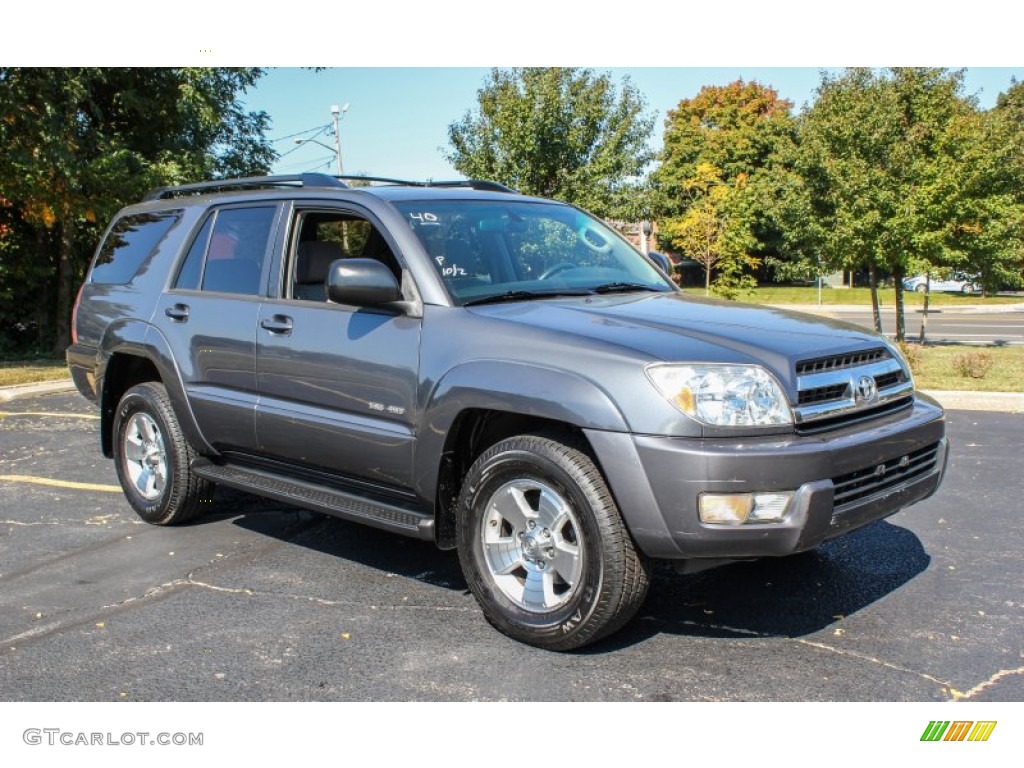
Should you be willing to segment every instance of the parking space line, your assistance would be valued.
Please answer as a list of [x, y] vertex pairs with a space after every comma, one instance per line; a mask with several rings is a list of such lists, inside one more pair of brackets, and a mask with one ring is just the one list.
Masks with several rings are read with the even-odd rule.
[[66, 481], [40, 477], [24, 475], [0, 475], [0, 481], [18, 482], [79, 490], [85, 490], [116, 493], [123, 493], [120, 486], [101, 484]]
[[10, 412], [0, 411], [0, 418], [9, 417], [52, 417], [75, 418], [99, 420], [101, 416], [94, 414], [81, 414], [53, 412]]

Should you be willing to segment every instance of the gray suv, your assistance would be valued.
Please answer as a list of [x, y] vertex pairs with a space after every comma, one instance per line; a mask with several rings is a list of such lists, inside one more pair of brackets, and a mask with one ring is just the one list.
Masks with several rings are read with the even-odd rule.
[[947, 458], [944, 415], [938, 404], [915, 392], [909, 367], [883, 337], [849, 325], [771, 309], [685, 296], [664, 273], [661, 260], [645, 258], [606, 224], [571, 205], [521, 195], [491, 182], [414, 183], [380, 179], [352, 189], [341, 178], [308, 174], [222, 181], [159, 189], [118, 214], [103, 237], [76, 306], [68, 363], [79, 390], [99, 405], [101, 450], [113, 460], [127, 499], [144, 520], [161, 526], [189, 521], [206, 509], [215, 484], [228, 486], [456, 549], [468, 584], [491, 624], [517, 640], [552, 649], [573, 649], [607, 636], [631, 619], [646, 595], [653, 561], [668, 560], [688, 572], [736, 560], [798, 553], [932, 495], [941, 481]]

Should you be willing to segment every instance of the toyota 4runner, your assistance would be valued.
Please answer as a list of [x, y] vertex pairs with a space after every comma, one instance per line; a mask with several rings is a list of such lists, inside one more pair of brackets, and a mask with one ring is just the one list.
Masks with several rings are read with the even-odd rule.
[[846, 324], [781, 311], [684, 295], [665, 274], [663, 261], [642, 255], [603, 222], [570, 205], [521, 195], [491, 182], [417, 183], [378, 179], [369, 187], [350, 188], [338, 177], [308, 174], [212, 182], [160, 189], [119, 213], [107, 228], [76, 305], [68, 364], [79, 391], [99, 405], [101, 451], [113, 460], [127, 499], [144, 521], [165, 526], [196, 518], [216, 483], [456, 548], [468, 584], [491, 624], [520, 641], [554, 649], [573, 649], [613, 633], [635, 614], [647, 591], [652, 561], [671, 560], [691, 571], [734, 560], [799, 553], [931, 495], [942, 481], [947, 449], [943, 411], [914, 389], [910, 370], [896, 348], [880, 336]]

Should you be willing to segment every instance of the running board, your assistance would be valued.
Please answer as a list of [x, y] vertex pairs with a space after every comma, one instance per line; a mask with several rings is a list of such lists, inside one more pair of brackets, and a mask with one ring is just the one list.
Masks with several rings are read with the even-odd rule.
[[434, 521], [432, 515], [414, 509], [303, 481], [262, 470], [230, 464], [220, 466], [203, 458], [196, 458], [190, 468], [198, 476], [216, 483], [297, 506], [409, 536], [430, 541], [434, 541]]

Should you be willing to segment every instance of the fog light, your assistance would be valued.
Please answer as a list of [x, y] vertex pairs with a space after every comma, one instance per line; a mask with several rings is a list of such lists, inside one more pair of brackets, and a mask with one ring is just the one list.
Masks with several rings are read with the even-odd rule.
[[725, 525], [741, 525], [745, 523], [754, 523], [777, 522], [783, 519], [793, 496], [792, 492], [774, 493], [716, 494], [702, 493], [699, 497], [699, 515], [701, 522], [708, 524]]
[[751, 511], [753, 500], [751, 494], [701, 494], [699, 498], [700, 520], [705, 523], [724, 525], [741, 525], [746, 521]]
[[753, 495], [753, 508], [747, 522], [777, 522], [783, 518], [788, 508], [792, 493], [762, 493]]

